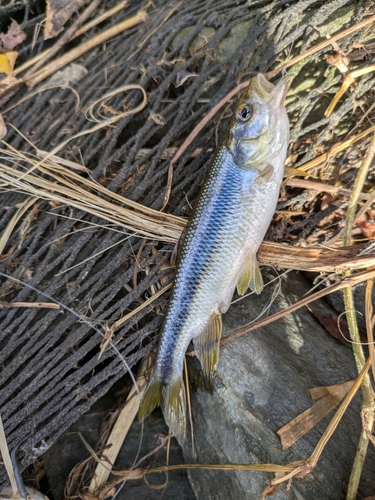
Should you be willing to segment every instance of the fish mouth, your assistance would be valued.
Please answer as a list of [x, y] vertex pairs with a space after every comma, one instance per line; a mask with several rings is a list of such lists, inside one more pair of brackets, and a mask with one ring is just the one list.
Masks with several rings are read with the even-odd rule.
[[260, 73], [258, 73], [254, 79], [254, 88], [261, 97], [268, 99], [274, 90], [275, 86], [269, 81], [268, 81], [264, 75]]
[[250, 98], [252, 94], [256, 94], [261, 100], [266, 101], [270, 101], [275, 100], [280, 103], [284, 101], [289, 85], [289, 80], [287, 76], [283, 76], [276, 85], [272, 84], [262, 73], [258, 73], [255, 77], [253, 77], [248, 88], [246, 92], [246, 98]]

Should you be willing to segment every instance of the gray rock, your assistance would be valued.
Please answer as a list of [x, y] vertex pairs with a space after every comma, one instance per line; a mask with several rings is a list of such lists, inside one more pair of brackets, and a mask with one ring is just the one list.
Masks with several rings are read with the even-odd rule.
[[[290, 448], [283, 452], [276, 431], [312, 405], [308, 388], [342, 383], [357, 376], [351, 349], [331, 337], [305, 307], [294, 313], [221, 346], [218, 370], [211, 394], [202, 387], [200, 365], [194, 358], [188, 365], [193, 388], [191, 393], [196, 455], [192, 454], [189, 440], [184, 446], [185, 461], [206, 464], [288, 463], [309, 458], [332, 416], [333, 412]], [[355, 403], [351, 405], [325, 449], [315, 470], [304, 478], [293, 480], [290, 491], [283, 487], [273, 498], [277, 499], [336, 500], [343, 497], [355, 454], [360, 430], [359, 399], [357, 395]], [[203, 500], [260, 499], [267, 482], [274, 475], [249, 471], [217, 471], [189, 470], [189, 477], [197, 498]], [[224, 317], [224, 336], [237, 327], [253, 321], [260, 313], [272, 295], [271, 285], [259, 296], [252, 295], [233, 305]], [[292, 273], [281, 279], [281, 289], [271, 307], [270, 314], [299, 300], [312, 287], [300, 274]], [[374, 467], [374, 454], [372, 450], [366, 461], [359, 498], [375, 493], [370, 481]], [[323, 301], [313, 303], [325, 314], [330, 307]]]

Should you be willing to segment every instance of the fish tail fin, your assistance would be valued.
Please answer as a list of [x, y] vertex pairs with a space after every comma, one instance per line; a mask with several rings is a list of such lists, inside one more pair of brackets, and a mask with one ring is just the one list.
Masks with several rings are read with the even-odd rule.
[[161, 405], [165, 420], [170, 430], [174, 435], [179, 443], [182, 444], [185, 439], [186, 425], [185, 395], [184, 386], [182, 379], [182, 375], [180, 375], [169, 382], [168, 385], [163, 385]]
[[160, 404], [161, 399], [162, 395], [162, 383], [160, 379], [152, 372], [149, 383], [143, 396], [141, 400], [138, 412], [139, 419], [142, 420], [153, 411], [156, 406]]
[[175, 377], [166, 384], [161, 381], [154, 372], [152, 373], [148, 386], [142, 398], [138, 412], [139, 419], [143, 420], [147, 415], [151, 413], [156, 406], [160, 405], [166, 422], [171, 431], [175, 436], [180, 444], [184, 441], [186, 427], [185, 404], [185, 393], [182, 379], [182, 375]]

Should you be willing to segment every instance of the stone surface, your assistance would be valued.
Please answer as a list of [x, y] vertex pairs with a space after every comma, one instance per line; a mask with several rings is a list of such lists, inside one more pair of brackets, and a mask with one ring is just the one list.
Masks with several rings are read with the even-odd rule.
[[[271, 463], [286, 464], [309, 457], [332, 416], [333, 412], [289, 449], [283, 452], [276, 431], [312, 405], [308, 388], [341, 383], [355, 377], [356, 372], [350, 348], [333, 339], [305, 307], [277, 321], [221, 346], [218, 371], [211, 394], [202, 387], [200, 367], [194, 358], [189, 364], [189, 373], [194, 389], [191, 393], [196, 455], [192, 456], [190, 442], [183, 447], [186, 462], [214, 464]], [[289, 492], [284, 488], [275, 495], [275, 499], [337, 500], [345, 497], [345, 491], [356, 449], [360, 429], [359, 400], [357, 396], [326, 447], [314, 472], [302, 479], [294, 479]], [[198, 499], [261, 499], [266, 482], [274, 475], [249, 471], [234, 472], [191, 470], [189, 476]], [[261, 312], [272, 296], [272, 284], [259, 296], [252, 295], [234, 304], [224, 318], [224, 336], [237, 327], [253, 321]], [[281, 279], [281, 290], [275, 297], [269, 313], [273, 313], [299, 300], [312, 287], [300, 274], [292, 273]], [[371, 479], [375, 465], [374, 454], [370, 449], [360, 487], [359, 498], [375, 494]], [[314, 303], [315, 308], [320, 305], [323, 315], [330, 309], [324, 301]]]

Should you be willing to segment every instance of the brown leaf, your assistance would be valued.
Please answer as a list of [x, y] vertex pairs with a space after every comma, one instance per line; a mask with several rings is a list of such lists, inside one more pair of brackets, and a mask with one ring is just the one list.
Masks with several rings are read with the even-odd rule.
[[365, 236], [366, 237], [371, 239], [375, 237], [375, 220], [373, 219], [368, 219], [367, 216], [366, 216], [356, 221], [356, 226], [360, 228]]
[[12, 50], [26, 39], [26, 35], [21, 29], [20, 25], [14, 20], [13, 20], [8, 30], [7, 34], [2, 33], [0, 36], [4, 49]]
[[283, 450], [287, 449], [291, 446], [309, 431], [337, 406], [351, 389], [355, 381], [349, 381], [342, 384], [337, 384], [332, 386], [315, 388], [309, 390], [311, 398], [316, 400], [311, 407], [306, 410], [277, 431], [281, 441]]
[[[339, 318], [336, 314], [331, 314], [331, 316], [326, 316], [319, 314], [316, 310], [312, 309], [308, 304], [307, 306], [308, 310], [312, 313], [331, 335], [338, 340], [347, 345], [351, 344], [350, 339], [350, 335], [347, 322], [343, 316]], [[367, 342], [367, 336], [362, 332], [360, 332], [360, 337], [362, 342]]]

